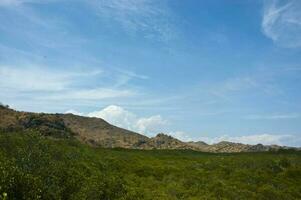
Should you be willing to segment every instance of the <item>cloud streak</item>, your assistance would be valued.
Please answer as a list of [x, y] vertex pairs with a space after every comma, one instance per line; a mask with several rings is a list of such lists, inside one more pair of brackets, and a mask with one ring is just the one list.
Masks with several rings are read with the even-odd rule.
[[271, 39], [277, 44], [284, 47], [293, 48], [301, 47], [301, 2], [297, 0], [288, 0], [284, 1], [276, 0], [266, 0], [265, 2], [262, 23], [262, 28], [263, 32], [267, 37]]
[[97, 88], [93, 89], [73, 89], [62, 93], [56, 94], [51, 94], [46, 96], [46, 97], [39, 98], [37, 99], [52, 100], [100, 100], [112, 98], [118, 98], [134, 96], [136, 93], [133, 91], [124, 89], [104, 88]]
[[298, 114], [274, 114], [272, 115], [249, 115], [245, 117], [245, 119], [256, 120], [276, 120], [291, 119], [295, 119], [300, 117], [300, 115]]

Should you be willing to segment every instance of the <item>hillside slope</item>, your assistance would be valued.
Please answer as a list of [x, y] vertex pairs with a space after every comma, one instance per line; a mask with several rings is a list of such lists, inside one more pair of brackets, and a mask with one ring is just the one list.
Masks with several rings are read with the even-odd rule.
[[118, 147], [129, 148], [139, 148], [141, 144], [144, 144], [149, 138], [143, 135], [130, 131], [114, 126], [110, 124], [102, 119], [98, 118], [91, 118], [73, 115], [74, 114], [61, 114], [60, 116], [63, 120], [65, 125], [70, 128], [72, 132], [76, 133], [76, 137], [82, 141], [94, 145], [99, 145], [103, 147], [110, 148]]
[[[170, 136], [160, 133], [155, 137], [149, 138], [141, 134], [114, 126], [102, 119], [79, 116], [71, 114], [49, 114], [41, 113], [19, 112], [4, 106], [0, 106], [0, 129], [6, 131], [34, 130], [40, 132], [40, 134], [57, 138], [68, 138], [73, 137], [84, 143], [86, 143], [92, 146], [98, 146], [108, 148], [114, 148], [118, 147], [132, 149], [188, 149], [206, 152], [250, 152], [267, 151], [283, 149], [292, 149], [288, 147], [282, 147], [274, 145], [270, 146], [266, 146], [261, 144], [253, 145], [249, 145], [224, 141], [213, 145], [209, 145], [201, 141], [197, 142], [184, 142]], [[292, 148], [299, 151], [301, 149]]]

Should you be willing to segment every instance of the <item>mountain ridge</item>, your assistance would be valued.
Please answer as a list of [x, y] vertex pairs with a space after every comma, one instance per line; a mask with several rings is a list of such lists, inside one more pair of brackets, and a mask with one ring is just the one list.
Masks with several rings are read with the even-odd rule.
[[143, 149], [147, 150], [154, 149], [185, 149], [206, 152], [224, 153], [243, 152], [275, 151], [283, 149], [287, 149], [300, 150], [300, 148], [272, 145], [265, 145], [259, 144], [255, 145], [236, 143], [225, 141], [210, 145], [202, 141], [196, 141], [184, 142], [169, 135], [162, 133], [157, 134], [155, 137], [148, 137], [144, 135], [112, 125], [101, 118], [89, 117], [85, 117], [72, 114], [52, 114], [42, 113], [22, 112], [11, 109], [7, 106], [0, 105], [0, 129], [8, 131], [33, 130], [39, 131], [42, 135], [60, 138], [68, 138], [73, 137], [82, 142], [94, 146], [98, 146], [106, 148], [114, 148]]

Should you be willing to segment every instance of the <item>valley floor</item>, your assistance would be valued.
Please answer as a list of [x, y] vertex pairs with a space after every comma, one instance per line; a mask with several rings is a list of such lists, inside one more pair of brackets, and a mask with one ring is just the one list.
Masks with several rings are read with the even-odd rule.
[[286, 199], [301, 199], [301, 152], [288, 151], [256, 153], [217, 154], [175, 150], [134, 150], [93, 148], [72, 139], [54, 139], [40, 135], [35, 132], [28, 132], [12, 133], [0, 132], [0, 199], [125, 199], [132, 200], [139, 199], [252, 199], [265, 199], [269, 200]]

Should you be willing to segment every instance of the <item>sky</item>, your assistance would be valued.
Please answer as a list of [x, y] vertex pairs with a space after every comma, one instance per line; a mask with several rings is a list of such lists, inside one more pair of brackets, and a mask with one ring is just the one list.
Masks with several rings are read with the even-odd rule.
[[115, 125], [132, 130], [151, 137], [163, 132], [185, 141], [200, 140], [210, 143], [215, 143], [223, 140], [253, 144], [257, 143], [301, 146], [301, 1], [295, 0], [104, 0], [0, 0], [0, 102], [18, 110], [35, 112], [70, 113], [91, 117], [100, 117]]

